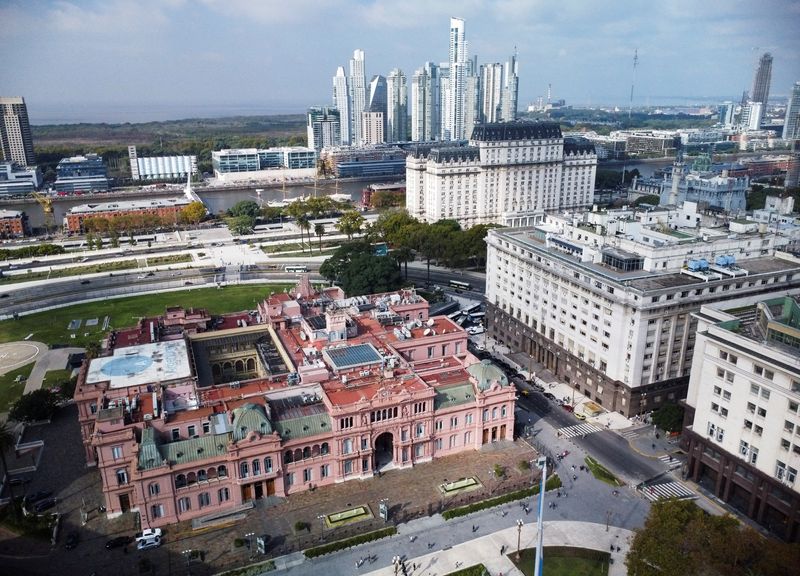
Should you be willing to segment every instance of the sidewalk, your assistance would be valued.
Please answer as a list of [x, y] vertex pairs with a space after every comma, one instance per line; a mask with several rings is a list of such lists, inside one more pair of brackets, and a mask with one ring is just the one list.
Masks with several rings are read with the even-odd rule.
[[[405, 558], [409, 575], [430, 576], [441, 576], [460, 569], [483, 563], [492, 576], [522, 576], [522, 572], [518, 570], [508, 556], [516, 552], [518, 533], [517, 527], [508, 528], [468, 541], [445, 550], [441, 550], [419, 557]], [[609, 576], [625, 576], [626, 571], [624, 559], [629, 549], [633, 532], [612, 526], [607, 532], [604, 525], [586, 522], [566, 521], [544, 522], [544, 546], [567, 546], [587, 548], [608, 552], [612, 544], [620, 547], [620, 551], [611, 553], [613, 561], [609, 568]], [[530, 522], [523, 525], [521, 532], [520, 549], [535, 548], [538, 530], [535, 523]], [[393, 566], [389, 566], [367, 573], [370, 576], [394, 576], [395, 570]], [[505, 552], [502, 556], [499, 551], [505, 545]], [[413, 565], [417, 566], [416, 570], [412, 570]]]

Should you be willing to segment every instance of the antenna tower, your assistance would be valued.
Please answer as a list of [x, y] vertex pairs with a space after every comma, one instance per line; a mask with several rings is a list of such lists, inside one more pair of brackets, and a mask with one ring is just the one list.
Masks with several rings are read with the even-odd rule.
[[629, 111], [628, 118], [630, 122], [630, 118], [631, 120], [632, 106], [636, 74], [636, 69], [638, 65], [638, 47], [634, 53], [633, 63], [632, 80], [630, 96]]

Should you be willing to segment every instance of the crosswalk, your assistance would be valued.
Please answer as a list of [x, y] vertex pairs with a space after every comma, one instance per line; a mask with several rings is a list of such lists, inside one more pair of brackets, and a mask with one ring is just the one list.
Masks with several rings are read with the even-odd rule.
[[669, 454], [666, 454], [659, 457], [658, 459], [665, 464], [671, 469], [677, 468], [681, 466], [681, 461]]
[[682, 484], [678, 482], [672, 481], [643, 487], [642, 490], [646, 497], [653, 502], [659, 500], [672, 498], [683, 499], [693, 499], [697, 497], [695, 493], [688, 489]]
[[599, 432], [602, 429], [590, 423], [581, 423], [581, 424], [564, 427], [557, 429], [560, 436], [564, 438], [570, 438]]
[[628, 440], [632, 440], [637, 437], [642, 433], [650, 430], [650, 426], [640, 426], [637, 428], [631, 428], [617, 432], [622, 436]]

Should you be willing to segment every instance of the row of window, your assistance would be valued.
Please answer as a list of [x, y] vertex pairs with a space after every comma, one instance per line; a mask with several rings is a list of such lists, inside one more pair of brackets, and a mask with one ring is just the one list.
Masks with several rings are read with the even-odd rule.
[[[175, 476], [175, 488], [181, 488], [210, 480], [218, 478], [226, 478], [228, 475], [227, 468], [224, 464], [219, 466], [210, 468], [206, 470], [202, 469], [196, 472], [180, 473]], [[151, 495], [158, 494], [160, 490], [157, 483], [150, 485], [150, 491]]]

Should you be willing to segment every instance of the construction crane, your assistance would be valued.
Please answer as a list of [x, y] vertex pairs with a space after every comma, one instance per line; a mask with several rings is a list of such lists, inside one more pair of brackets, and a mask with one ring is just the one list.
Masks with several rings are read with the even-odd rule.
[[31, 195], [41, 207], [43, 212], [46, 232], [49, 236], [51, 230], [55, 227], [55, 221], [53, 209], [52, 198], [36, 191], [31, 191]]

